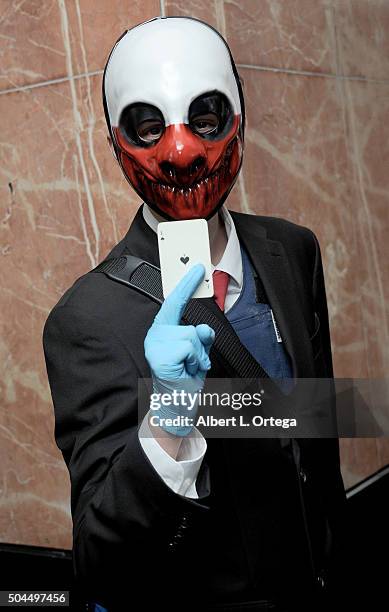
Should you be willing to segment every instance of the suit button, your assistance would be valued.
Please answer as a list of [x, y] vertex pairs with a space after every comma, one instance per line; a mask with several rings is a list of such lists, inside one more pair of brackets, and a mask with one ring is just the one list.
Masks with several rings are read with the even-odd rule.
[[301, 480], [305, 483], [307, 479], [307, 475], [305, 471], [301, 468], [299, 473], [300, 475]]

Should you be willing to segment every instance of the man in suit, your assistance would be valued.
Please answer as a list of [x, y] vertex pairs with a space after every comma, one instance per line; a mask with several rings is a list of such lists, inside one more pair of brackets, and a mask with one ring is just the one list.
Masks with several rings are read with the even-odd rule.
[[[173, 301], [159, 305], [147, 297], [92, 270], [75, 281], [51, 311], [45, 325], [43, 342], [55, 413], [55, 437], [70, 473], [74, 571], [89, 600], [100, 603], [110, 611], [146, 609], [153, 605], [183, 610], [319, 610], [334, 592], [335, 569], [339, 564], [345, 503], [337, 439], [299, 439], [281, 443], [280, 439], [204, 439], [196, 428], [189, 432], [149, 425], [147, 417], [138, 424], [138, 381], [152, 378], [156, 385], [172, 371], [201, 374], [203, 380], [228, 376], [224, 363], [212, 349], [213, 331], [206, 325], [188, 328], [180, 324], [180, 316], [201, 276], [192, 272], [190, 289], [175, 295], [175, 319], [165, 316]], [[227, 43], [213, 28], [193, 18], [156, 18], [127, 31], [114, 46], [103, 74], [103, 99], [112, 150], [124, 174], [143, 201], [125, 237], [112, 249], [107, 258], [131, 254], [159, 267], [156, 229], [159, 220], [205, 218], [208, 222], [216, 296], [203, 302], [232, 331], [272, 377], [333, 378], [331, 347], [322, 262], [318, 241], [311, 230], [276, 217], [255, 216], [229, 211], [224, 204], [241, 168], [244, 137], [244, 100], [240, 81]], [[173, 346], [189, 334], [191, 348], [180, 358]], [[161, 375], [159, 356], [165, 345], [168, 355]]]

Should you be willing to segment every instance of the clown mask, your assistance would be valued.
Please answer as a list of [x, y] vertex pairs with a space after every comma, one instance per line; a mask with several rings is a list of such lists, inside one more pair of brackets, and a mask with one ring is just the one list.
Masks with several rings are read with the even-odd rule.
[[125, 176], [142, 200], [163, 217], [170, 220], [211, 218], [224, 202], [236, 179], [242, 163], [244, 124], [244, 104], [242, 90], [233, 59], [227, 44], [220, 34], [210, 26], [196, 19], [183, 17], [158, 17], [141, 24], [124, 33], [112, 50], [105, 67], [103, 81], [103, 96], [106, 118], [115, 154]]

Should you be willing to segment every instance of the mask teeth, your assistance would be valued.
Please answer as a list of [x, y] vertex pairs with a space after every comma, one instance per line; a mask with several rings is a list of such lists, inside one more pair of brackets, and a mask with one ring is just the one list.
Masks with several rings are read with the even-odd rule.
[[193, 186], [189, 187], [186, 189], [175, 186], [171, 186], [164, 183], [155, 183], [154, 181], [150, 181], [151, 185], [153, 191], [160, 189], [165, 192], [178, 193], [184, 195], [186, 191], [191, 194], [195, 190], [200, 188], [203, 183], [207, 190], [213, 181], [215, 181], [217, 185], [220, 180], [222, 172], [226, 171], [224, 163], [218, 170], [218, 171], [207, 177], [199, 181]]
[[182, 187], [171, 187], [170, 185], [166, 185], [166, 183], [160, 183], [160, 186], [162, 189], [174, 192], [176, 189], [179, 193], [183, 194], [187, 191], [188, 193], [192, 193], [192, 190], [197, 189], [204, 183], [207, 188], [209, 182], [215, 179], [219, 182], [222, 173], [225, 169], [224, 163], [217, 171], [203, 179], [202, 179], [190, 187], [186, 189]]

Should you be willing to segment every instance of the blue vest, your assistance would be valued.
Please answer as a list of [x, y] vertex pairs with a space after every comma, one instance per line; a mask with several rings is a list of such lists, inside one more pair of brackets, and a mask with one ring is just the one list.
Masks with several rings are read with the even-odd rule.
[[243, 276], [243, 285], [240, 295], [233, 305], [225, 314], [242, 342], [271, 378], [291, 378], [293, 374], [291, 362], [282, 342], [278, 342], [279, 336], [276, 331], [271, 309], [269, 304], [256, 302], [256, 292], [253, 267], [245, 250], [241, 245]]

